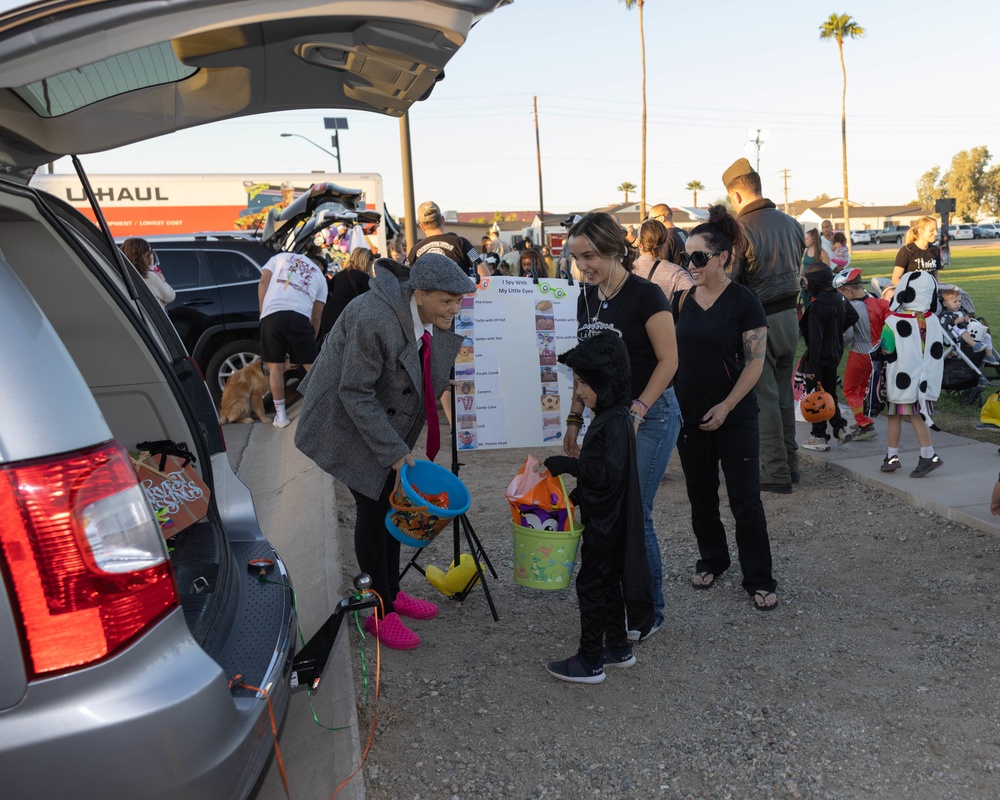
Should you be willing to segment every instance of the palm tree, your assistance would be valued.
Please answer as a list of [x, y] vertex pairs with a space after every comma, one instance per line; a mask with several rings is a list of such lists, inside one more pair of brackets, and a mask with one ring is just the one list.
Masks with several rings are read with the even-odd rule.
[[617, 188], [617, 192], [618, 191], [624, 192], [625, 196], [624, 201], [627, 205], [629, 201], [629, 193], [635, 191], [636, 187], [633, 183], [626, 181], [620, 184]]
[[697, 208], [697, 194], [699, 190], [704, 190], [704, 185], [700, 182], [696, 180], [692, 180], [686, 185], [686, 189], [693, 192], [693, 207]]
[[846, 70], [844, 62], [843, 49], [844, 39], [848, 37], [852, 39], [865, 36], [865, 30], [848, 15], [831, 13], [830, 17], [820, 27], [820, 40], [828, 40], [832, 39], [837, 42], [843, 81], [842, 88], [841, 124], [842, 136], [843, 200], [844, 231], [850, 248], [850, 240], [848, 178], [847, 144], [846, 133]]
[[646, 70], [643, 14], [644, 0], [624, 0], [628, 11], [634, 6], [638, 6], [638, 11], [641, 61], [641, 85], [642, 103], [641, 144], [641, 216], [646, 216], [646, 140], [647, 118], [646, 91]]

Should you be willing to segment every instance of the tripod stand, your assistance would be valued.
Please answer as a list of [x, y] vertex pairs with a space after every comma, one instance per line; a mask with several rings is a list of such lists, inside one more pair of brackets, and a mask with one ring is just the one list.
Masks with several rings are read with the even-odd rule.
[[[467, 514], [463, 513], [453, 520], [453, 543], [454, 553], [453, 568], [458, 568], [461, 563], [463, 533], [475, 566], [475, 574], [471, 576], [462, 588], [450, 596], [463, 602], [477, 583], [481, 583], [494, 620], [499, 621], [498, 613], [494, 604], [480, 559], [485, 563], [495, 580], [498, 576]], [[451, 472], [458, 477], [461, 464], [458, 459], [457, 412], [456, 388], [459, 382], [455, 380], [453, 369], [451, 384], [451, 449], [452, 459]], [[400, 575], [400, 580], [412, 566], [426, 577], [426, 571], [416, 562], [423, 548], [415, 552]]]

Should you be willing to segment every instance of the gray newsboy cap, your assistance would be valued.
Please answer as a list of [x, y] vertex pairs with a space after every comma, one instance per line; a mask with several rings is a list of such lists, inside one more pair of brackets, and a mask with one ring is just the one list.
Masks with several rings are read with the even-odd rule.
[[452, 294], [470, 294], [476, 290], [476, 282], [458, 264], [442, 254], [432, 252], [417, 258], [411, 269], [409, 281], [411, 288], [429, 291], [442, 291]]

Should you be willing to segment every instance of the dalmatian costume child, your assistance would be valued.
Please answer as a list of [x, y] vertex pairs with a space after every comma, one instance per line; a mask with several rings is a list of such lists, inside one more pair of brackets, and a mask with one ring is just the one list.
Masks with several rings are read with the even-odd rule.
[[881, 342], [887, 363], [887, 381], [888, 451], [881, 468], [884, 473], [901, 469], [898, 449], [903, 417], [907, 417], [913, 426], [920, 446], [920, 458], [910, 477], [923, 477], [944, 463], [934, 452], [930, 432], [934, 401], [938, 399], [941, 390], [944, 351], [943, 332], [937, 316], [937, 282], [928, 272], [910, 272], [903, 275], [896, 289], [882, 334]]

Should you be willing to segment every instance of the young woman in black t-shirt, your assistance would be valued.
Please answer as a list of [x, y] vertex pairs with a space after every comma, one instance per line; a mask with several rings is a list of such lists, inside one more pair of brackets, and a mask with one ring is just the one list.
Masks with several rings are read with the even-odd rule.
[[722, 205], [710, 207], [710, 221], [696, 227], [687, 240], [682, 266], [688, 266], [696, 288], [675, 294], [673, 308], [677, 321], [677, 336], [680, 359], [676, 385], [684, 422], [677, 446], [685, 476], [694, 530], [700, 553], [692, 586], [707, 590], [731, 564], [725, 529], [719, 513], [719, 465], [725, 476], [730, 507], [736, 522], [735, 534], [745, 589], [759, 610], [772, 610], [778, 603], [764, 509], [760, 498], [758, 409], [753, 389], [762, 371], [766, 351], [767, 319], [756, 293], [730, 280], [726, 272], [734, 250], [740, 252], [740, 226]]
[[936, 279], [941, 265], [941, 251], [935, 244], [938, 232], [937, 222], [932, 217], [924, 216], [917, 220], [907, 233], [904, 245], [899, 250], [896, 257], [892, 277], [892, 285], [896, 286], [906, 272], [922, 271], [930, 272]]
[[[666, 297], [658, 286], [632, 273], [632, 267], [638, 252], [627, 243], [623, 229], [609, 214], [593, 213], [584, 216], [570, 230], [567, 247], [588, 284], [581, 293], [578, 305], [578, 334], [580, 339], [604, 330], [612, 330], [621, 336], [628, 352], [631, 369], [632, 413], [636, 426], [636, 453], [644, 516], [644, 535], [654, 593], [654, 625], [647, 637], [658, 630], [664, 619], [661, 554], [651, 517], [654, 499], [672, 453], [680, 427], [680, 415], [674, 391], [670, 384], [678, 365], [673, 320]], [[568, 456], [579, 457], [579, 427], [570, 414], [563, 448]], [[571, 411], [578, 415], [584, 408], [575, 391]], [[629, 640], [638, 641], [642, 633], [630, 627]]]

